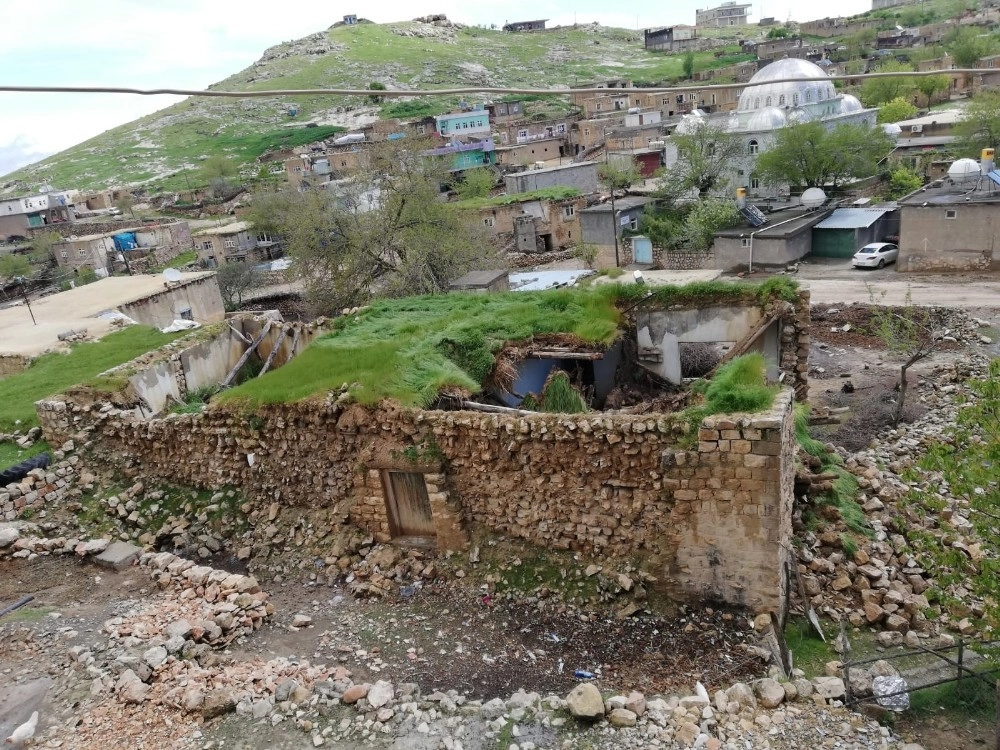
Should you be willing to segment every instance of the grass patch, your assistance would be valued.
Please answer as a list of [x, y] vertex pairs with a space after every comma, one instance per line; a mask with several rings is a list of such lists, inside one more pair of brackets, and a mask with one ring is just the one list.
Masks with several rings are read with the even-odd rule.
[[561, 187], [544, 188], [524, 193], [503, 195], [479, 198], [472, 198], [454, 202], [454, 206], [465, 209], [478, 209], [487, 207], [507, 205], [535, 200], [563, 200], [577, 197], [582, 194], [577, 188]]
[[71, 386], [91, 381], [99, 374], [178, 338], [182, 333], [163, 334], [155, 328], [144, 326], [130, 326], [122, 330], [108, 335], [96, 342], [86, 342], [74, 345], [68, 353], [52, 353], [37, 358], [23, 371], [0, 380], [0, 430], [24, 429], [38, 424], [34, 402], [55, 395]]
[[[955, 719], [973, 719], [993, 723], [996, 713], [996, 689], [979, 679], [967, 677], [960, 682], [955, 682], [915, 691], [910, 696], [910, 715], [927, 718], [945, 715]], [[996, 668], [996, 664], [977, 666], [976, 671], [985, 671], [989, 669]]]
[[181, 268], [189, 264], [196, 262], [198, 258], [198, 254], [196, 250], [189, 250], [176, 256], [166, 264], [150, 270], [150, 273], [159, 273], [168, 268]]
[[46, 441], [39, 441], [24, 449], [20, 448], [15, 442], [0, 442], [0, 470], [3, 470], [34, 456], [52, 449]]
[[652, 287], [636, 284], [605, 285], [603, 291], [621, 304], [637, 303], [645, 299], [663, 305], [720, 305], [744, 303], [750, 295], [759, 303], [765, 305], [776, 300], [796, 302], [799, 284], [786, 277], [773, 277], [759, 284], [717, 280], [691, 283], [681, 286], [660, 286]]
[[0, 622], [4, 623], [17, 622], [35, 622], [41, 620], [54, 611], [54, 607], [44, 606], [34, 607], [27, 605], [4, 616]]
[[374, 404], [388, 397], [408, 406], [427, 406], [445, 387], [476, 394], [492, 371], [496, 354], [505, 342], [526, 340], [541, 334], [567, 334], [586, 344], [609, 345], [617, 338], [620, 313], [607, 297], [586, 290], [568, 289], [543, 292], [478, 295], [453, 294], [378, 301], [359, 315], [338, 319], [331, 333], [320, 338], [287, 365], [225, 393], [221, 400], [255, 404], [292, 402], [347, 384], [354, 398], [362, 404]]

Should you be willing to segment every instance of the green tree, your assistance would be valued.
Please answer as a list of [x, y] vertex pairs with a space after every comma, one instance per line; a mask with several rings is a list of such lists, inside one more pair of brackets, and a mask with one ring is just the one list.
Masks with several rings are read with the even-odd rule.
[[979, 94], [968, 104], [955, 128], [955, 132], [959, 139], [959, 149], [965, 155], [977, 155], [983, 147], [995, 147], [1000, 141], [1000, 93], [984, 92]]
[[879, 108], [877, 119], [877, 123], [893, 123], [908, 119], [914, 116], [918, 112], [917, 107], [905, 99], [900, 97], [884, 104]]
[[597, 176], [600, 183], [611, 192], [627, 189], [641, 178], [641, 173], [634, 159], [627, 161], [611, 161], [601, 164], [598, 168]]
[[207, 158], [202, 164], [201, 170], [204, 177], [210, 182], [217, 179], [229, 180], [236, 177], [238, 173], [237, 165], [230, 159], [221, 155], [214, 155]]
[[921, 77], [916, 79], [916, 91], [924, 97], [924, 106], [929, 107], [934, 96], [938, 94], [949, 90], [951, 81], [948, 76], [941, 74], [937, 75]]
[[[375, 91], [385, 91], [387, 87], [383, 83], [375, 81], [368, 83], [368, 90]], [[366, 97], [369, 103], [378, 104], [384, 101], [384, 97], [376, 94], [374, 94]]]
[[848, 49], [847, 51], [850, 58], [858, 58], [865, 54], [867, 50], [873, 47], [877, 37], [877, 31], [874, 29], [863, 29], [845, 38], [844, 44]]
[[683, 72], [685, 79], [690, 79], [693, 77], [695, 69], [695, 57], [694, 52], [689, 50], [689, 51], [685, 53], [682, 63], [683, 68]]
[[117, 209], [122, 213], [129, 213], [132, 218], [135, 218], [133, 211], [135, 203], [135, 200], [131, 193], [125, 191], [114, 204]]
[[780, 26], [774, 26], [768, 31], [767, 38], [772, 39], [779, 39], [786, 38], [792, 35], [792, 31], [787, 26], [784, 25]]
[[956, 66], [960, 68], [975, 68], [979, 59], [995, 53], [997, 49], [997, 40], [994, 36], [981, 34], [978, 29], [970, 27], [958, 27], [949, 32], [944, 39], [945, 46], [949, 54], [953, 59]]
[[31, 270], [31, 265], [27, 257], [22, 254], [8, 253], [0, 256], [0, 278], [11, 280], [20, 276], [26, 276], [30, 274]]
[[242, 305], [244, 296], [250, 291], [260, 287], [263, 282], [263, 277], [259, 270], [251, 263], [242, 261], [238, 262], [225, 263], [217, 269], [216, 277], [226, 310], [231, 312], [237, 309]]
[[466, 170], [462, 173], [460, 179], [456, 180], [452, 186], [460, 201], [461, 200], [488, 197], [495, 184], [495, 178], [493, 172], [487, 168], [476, 168]]
[[55, 245], [63, 241], [62, 235], [55, 231], [47, 231], [33, 236], [31, 240], [31, 262], [38, 264], [46, 264], [54, 260], [53, 253]]
[[701, 197], [727, 188], [729, 174], [732, 170], [734, 161], [744, 153], [744, 146], [741, 139], [724, 128], [703, 124], [688, 133], [671, 135], [677, 151], [677, 160], [663, 175], [660, 182], [660, 191], [663, 196], [675, 196], [695, 189]]
[[705, 198], [695, 203], [688, 214], [685, 222], [684, 233], [687, 245], [693, 250], [702, 251], [709, 249], [714, 241], [714, 233], [726, 228], [737, 225], [741, 220], [741, 214], [733, 201], [716, 198]]
[[923, 184], [923, 180], [920, 174], [912, 170], [905, 167], [901, 167], [892, 171], [890, 175], [888, 197], [892, 201], [903, 197], [919, 189]]
[[458, 206], [440, 200], [440, 186], [450, 179], [446, 160], [421, 156], [421, 149], [432, 145], [409, 140], [380, 143], [370, 151], [371, 170], [356, 175], [350, 182], [333, 189], [300, 192], [255, 193], [247, 218], [258, 231], [271, 231], [283, 236], [287, 253], [294, 261], [292, 269], [302, 281], [309, 304], [317, 314], [330, 314], [378, 296], [402, 296], [446, 291], [451, 280], [475, 268], [492, 268], [502, 263], [501, 256], [481, 231]]
[[[909, 99], [915, 90], [915, 78], [900, 75], [884, 78], [873, 78], [865, 79], [860, 92], [860, 97], [865, 104], [870, 107], [879, 106], [898, 98]], [[888, 60], [880, 65], [873, 73], [901, 73], [912, 72], [913, 68], [908, 64], [892, 60]]]
[[878, 163], [894, 148], [891, 139], [878, 128], [871, 128], [864, 125], [840, 125], [829, 131], [821, 122], [810, 122], [779, 129], [776, 133], [774, 146], [759, 157], [756, 168], [762, 179], [772, 184], [787, 183], [794, 186], [809, 187], [837, 187], [846, 181], [871, 175], [877, 171]]
[[942, 335], [933, 328], [928, 309], [914, 304], [909, 288], [906, 293], [904, 305], [900, 308], [888, 307], [881, 303], [886, 293], [869, 286], [873, 330], [888, 351], [901, 359], [899, 388], [893, 415], [893, 426], [898, 425], [901, 419], [907, 394], [909, 368], [918, 362], [929, 357], [942, 341]]

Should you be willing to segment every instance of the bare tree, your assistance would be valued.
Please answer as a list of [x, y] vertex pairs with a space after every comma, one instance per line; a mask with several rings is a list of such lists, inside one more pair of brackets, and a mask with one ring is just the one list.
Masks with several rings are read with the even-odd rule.
[[219, 267], [217, 274], [217, 279], [225, 307], [229, 311], [237, 310], [242, 304], [244, 296], [250, 291], [259, 287], [263, 284], [263, 277], [259, 270], [252, 264], [245, 261], [226, 263]]
[[901, 308], [888, 307], [881, 304], [886, 294], [885, 290], [879, 291], [868, 284], [869, 297], [871, 302], [873, 331], [890, 352], [903, 359], [900, 368], [899, 395], [893, 414], [893, 426], [898, 425], [902, 417], [908, 386], [907, 374], [910, 367], [931, 355], [942, 341], [942, 334], [934, 329], [929, 310], [913, 304], [911, 290], [907, 289], [904, 304]]

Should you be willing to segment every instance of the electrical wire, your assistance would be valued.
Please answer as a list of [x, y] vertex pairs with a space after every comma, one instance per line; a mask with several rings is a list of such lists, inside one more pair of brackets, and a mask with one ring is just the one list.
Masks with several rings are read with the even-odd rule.
[[[202, 90], [178, 88], [159, 88], [145, 89], [126, 87], [96, 86], [21, 86], [0, 84], [0, 93], [42, 93], [124, 94], [145, 96], [174, 95], [213, 98], [263, 98], [279, 96], [376, 96], [382, 98], [403, 98], [425, 96], [449, 96], [469, 94], [503, 94], [564, 96], [574, 94], [613, 94], [625, 91], [656, 94], [698, 91], [718, 91], [744, 88], [751, 84], [745, 82], [695, 86], [678, 86], [627, 88], [587, 87], [541, 88], [485, 87], [467, 87], [436, 89], [396, 90], [380, 90], [336, 88], [300, 89], [282, 89], [251, 91]], [[996, 68], [956, 68], [925, 71], [908, 71], [802, 77], [768, 80], [767, 84], [833, 81], [853, 81], [884, 78], [918, 78], [944, 74], [950, 76], [958, 74], [988, 74], [997, 72]]]

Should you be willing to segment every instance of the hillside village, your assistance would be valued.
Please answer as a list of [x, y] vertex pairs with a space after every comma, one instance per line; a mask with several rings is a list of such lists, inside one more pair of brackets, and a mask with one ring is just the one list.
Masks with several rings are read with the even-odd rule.
[[[874, 0], [870, 13], [793, 23], [751, 18], [752, 5], [726, 1], [682, 23], [631, 31], [518, 19], [493, 28], [463, 26], [441, 14], [385, 25], [348, 13], [324, 32], [278, 45], [215, 89], [250, 91], [338, 83], [371, 93], [352, 97], [193, 98], [0, 179], [0, 599], [0, 737], [35, 747], [546, 749], [565, 748], [823, 748], [956, 750], [1000, 743], [995, 642], [1000, 615], [996, 594], [1000, 341], [997, 266], [1000, 116], [1000, 10], [992, 4]], [[430, 95], [449, 85], [549, 90], [553, 93]]]

